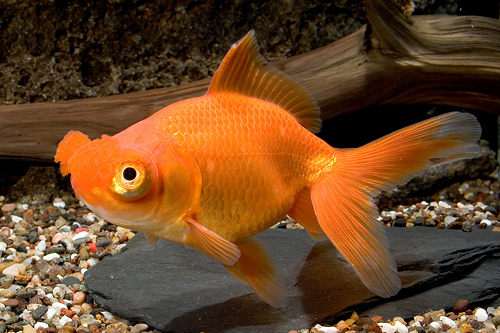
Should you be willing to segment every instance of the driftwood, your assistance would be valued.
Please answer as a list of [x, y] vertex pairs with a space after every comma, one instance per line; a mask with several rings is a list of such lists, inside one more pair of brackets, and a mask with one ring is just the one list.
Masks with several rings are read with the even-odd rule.
[[[326, 119], [356, 110], [380, 105], [425, 103], [449, 105], [499, 113], [500, 107], [500, 25], [498, 20], [481, 17], [466, 16], [462, 17], [438, 15], [426, 16], [407, 16], [390, 0], [366, 0], [367, 14], [369, 23], [347, 37], [314, 51], [275, 63], [277, 67], [289, 74], [307, 87], [316, 98], [322, 110], [322, 117]], [[0, 107], [0, 158], [10, 158], [43, 161], [52, 161], [57, 144], [70, 129], [80, 130], [95, 139], [104, 133], [112, 135], [147, 117], [164, 106], [180, 100], [203, 95], [206, 91], [210, 80], [206, 79], [186, 85], [115, 96], [51, 103], [40, 103], [5, 106]]]

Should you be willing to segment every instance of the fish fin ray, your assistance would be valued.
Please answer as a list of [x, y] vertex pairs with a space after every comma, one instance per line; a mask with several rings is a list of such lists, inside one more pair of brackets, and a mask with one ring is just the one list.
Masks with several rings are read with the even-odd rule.
[[315, 133], [319, 132], [321, 125], [320, 110], [315, 100], [309, 92], [299, 83], [267, 62], [260, 54], [254, 31], [253, 30], [232, 46], [219, 67], [212, 80], [207, 94], [226, 92], [236, 93], [274, 103], [284, 109], [295, 117], [301, 125]]
[[[228, 267], [225, 265], [226, 269], [240, 282], [250, 285], [259, 297], [267, 303], [275, 307], [285, 307], [288, 303], [288, 291], [281, 275], [275, 268], [275, 266], [267, 254], [262, 243], [251, 238], [239, 239], [236, 243], [242, 253], [236, 264], [237, 268]], [[242, 282], [243, 277], [247, 283]]]
[[151, 245], [157, 245], [158, 241], [159, 241], [159, 237], [158, 237], [154, 235], [145, 233], [145, 235], [148, 241]]
[[243, 285], [250, 286], [250, 285], [247, 280], [239, 265], [237, 264], [231, 265], [231, 266], [223, 264], [224, 268], [239, 282], [243, 284]]
[[481, 150], [477, 143], [481, 134], [481, 127], [474, 116], [468, 113], [452, 112], [420, 122], [397, 131], [356, 149], [336, 150], [337, 158], [330, 171], [320, 176], [316, 183], [311, 185], [311, 201], [319, 224], [328, 237], [354, 269], [363, 282], [370, 290], [383, 297], [395, 295], [402, 286], [397, 274], [396, 264], [388, 252], [388, 242], [383, 229], [383, 225], [377, 221], [378, 212], [372, 198], [383, 190], [387, 190], [406, 182], [414, 175], [430, 166], [459, 159], [475, 157]]
[[306, 186], [299, 194], [294, 203], [293, 207], [288, 213], [294, 220], [301, 224], [305, 228], [312, 239], [317, 240], [322, 240], [326, 238], [325, 234], [318, 222], [311, 200], [310, 189]]
[[401, 282], [397, 274], [397, 269], [395, 261], [388, 252], [388, 241], [385, 235], [382, 224], [377, 221], [378, 211], [371, 197], [367, 191], [353, 184], [336, 173], [326, 175], [311, 188], [311, 200], [314, 207], [319, 224], [324, 232], [343, 256], [349, 263], [368, 289], [380, 296], [387, 297], [395, 295], [401, 288]]
[[184, 244], [194, 248], [200, 252], [226, 265], [231, 265], [235, 264], [241, 255], [240, 249], [234, 243], [230, 242], [214, 232], [205, 227], [193, 219], [189, 218], [185, 220], [189, 227], [189, 232], [185, 235]]
[[79, 148], [91, 142], [88, 136], [78, 131], [69, 131], [58, 145], [55, 157], [55, 162], [60, 164], [61, 175], [65, 176], [71, 172], [69, 166], [69, 159], [73, 156], [75, 151]]
[[376, 196], [382, 191], [392, 189], [396, 186], [406, 183], [413, 176], [431, 166], [465, 158], [474, 158], [481, 151], [478, 143], [481, 133], [481, 128], [475, 117], [469, 113], [451, 112], [418, 123], [396, 131], [381, 138], [356, 149], [345, 150], [345, 160], [349, 160], [349, 167], [343, 167], [343, 172], [360, 186], [369, 191], [372, 196]]

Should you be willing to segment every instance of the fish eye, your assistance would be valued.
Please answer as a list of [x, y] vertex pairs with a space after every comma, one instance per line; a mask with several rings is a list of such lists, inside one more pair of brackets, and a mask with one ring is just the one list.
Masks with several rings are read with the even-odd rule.
[[149, 193], [152, 183], [152, 169], [139, 161], [128, 161], [119, 165], [116, 169], [112, 182], [109, 187], [110, 191], [121, 199], [129, 201], [139, 200]]
[[123, 178], [128, 181], [131, 181], [135, 179], [137, 175], [137, 171], [132, 167], [126, 167], [123, 171]]

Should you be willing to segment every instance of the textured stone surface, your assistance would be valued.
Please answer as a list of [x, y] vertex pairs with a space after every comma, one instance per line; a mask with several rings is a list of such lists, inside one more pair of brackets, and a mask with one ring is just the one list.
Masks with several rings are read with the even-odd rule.
[[268, 1], [264, 2], [246, 1], [223, 2], [211, 1], [153, 1], [141, 2], [133, 0], [71, 2], [45, 0], [35, 3], [31, 1], [3, 1], [0, 17], [0, 87], [0, 103], [5, 104], [62, 100], [109, 95], [182, 84], [203, 78], [213, 74], [229, 47], [251, 29], [256, 29], [259, 40], [268, 59], [273, 61], [308, 51], [327, 44], [353, 31], [361, 26], [364, 13], [361, 0], [328, 2], [316, 1]]
[[258, 299], [251, 289], [239, 284], [217, 263], [183, 246], [162, 241], [155, 247], [148, 244], [141, 233], [130, 241], [125, 252], [114, 257], [108, 257], [85, 274], [85, 284], [96, 302], [116, 315], [149, 325], [163, 331], [186, 332], [197, 332], [209, 329], [228, 332], [251, 332], [258, 328], [268, 331], [282, 331], [307, 327], [316, 322], [327, 323], [355, 310], [361, 313], [378, 314], [388, 318], [395, 315], [409, 317], [429, 309], [451, 308], [457, 298], [468, 298], [472, 306], [492, 304], [500, 294], [500, 279], [495, 268], [499, 261], [500, 233], [474, 228], [473, 233], [451, 230], [439, 230], [432, 228], [386, 228], [391, 244], [391, 252], [397, 260], [404, 288], [399, 295], [387, 300], [375, 296], [363, 286], [352, 270], [329, 242], [314, 243], [303, 230], [269, 230], [258, 236], [266, 242], [286, 280], [290, 293], [290, 305], [285, 309], [274, 309]]
[[[352, 32], [364, 23], [365, 12], [362, 0], [310, 1], [297, 1], [275, 0], [262, 2], [250, 1], [154, 1], [120, 0], [99, 1], [93, 0], [81, 2], [44, 0], [35, 2], [27, 0], [18, 1], [4, 0], [0, 15], [0, 104], [53, 101], [109, 95], [181, 84], [212, 75], [229, 47], [251, 29], [255, 29], [265, 57], [272, 61], [302, 53], [320, 47]], [[415, 14], [441, 14], [468, 13], [456, 0], [419, 1], [415, 8]], [[403, 4], [409, 0], [398, 0]]]

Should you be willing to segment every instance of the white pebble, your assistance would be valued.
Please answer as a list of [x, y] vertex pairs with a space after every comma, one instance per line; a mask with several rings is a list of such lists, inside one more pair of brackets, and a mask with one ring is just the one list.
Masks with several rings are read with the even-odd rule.
[[487, 219], [484, 219], [479, 223], [483, 224], [483, 223], [487, 225], [487, 226], [491, 226], [492, 225], [492, 221]]
[[446, 216], [444, 219], [444, 223], [447, 224], [447, 225], [452, 223], [455, 222], [456, 218], [452, 216]]
[[63, 308], [67, 309], [67, 306], [65, 304], [58, 302], [54, 303], [50, 306], [53, 307], [55, 310], [56, 308], [57, 314], [60, 314], [61, 309]]
[[438, 207], [449, 209], [447, 208], [451, 208], [451, 206], [447, 203], [443, 201], [439, 201], [438, 205], [440, 206]]
[[111, 321], [114, 317], [110, 312], [106, 311], [101, 311], [102, 314], [106, 319]]
[[53, 205], [54, 207], [61, 208], [65, 208], [66, 205], [64, 201], [59, 201], [61, 202], [54, 202]]
[[428, 202], [424, 201], [422, 201], [421, 204], [429, 206], [428, 205], [430, 204]]
[[397, 332], [397, 328], [394, 326], [388, 323], [378, 323], [378, 325], [381, 329], [383, 333], [395, 333]]
[[52, 318], [56, 315], [57, 311], [54, 307], [50, 306], [47, 311], [45, 315], [46, 315], [47, 319], [52, 320]]
[[481, 219], [487, 219], [488, 216], [484, 213], [477, 211], [475, 212], [475, 216]]
[[440, 319], [440, 320], [442, 323], [447, 325], [451, 328], [457, 328], [457, 326], [455, 322], [451, 319], [445, 316], [441, 316]]
[[94, 214], [90, 213], [87, 214], [82, 217], [89, 222], [94, 222], [95, 220]]
[[84, 231], [79, 233], [74, 236], [73, 236], [72, 240], [74, 241], [79, 239], [87, 237], [89, 233], [86, 231]]
[[91, 267], [95, 266], [99, 261], [99, 260], [95, 258], [91, 258], [87, 260], [87, 262], [90, 266]]
[[22, 275], [24, 274], [26, 270], [26, 266], [18, 263], [19, 264], [14, 264], [9, 267], [5, 268], [2, 272], [4, 275], [13, 276]]
[[0, 242], [0, 251], [5, 252], [7, 248], [7, 244], [3, 242]]
[[476, 310], [475, 315], [477, 319], [479, 322], [483, 322], [487, 320], [488, 319], [488, 315], [485, 309], [480, 308]]
[[313, 327], [315, 328], [319, 331], [326, 333], [337, 333], [340, 331], [335, 327], [329, 327], [323, 326], [319, 324]]
[[63, 326], [68, 323], [72, 321], [72, 319], [65, 315], [60, 319], [60, 324]]
[[44, 256], [43, 255], [43, 260], [50, 262], [51, 261], [55, 259], [60, 258], [60, 255], [56, 253], [50, 253], [52, 254], [48, 254]]
[[18, 216], [14, 216], [16, 215], [12, 216], [11, 217], [12, 222], [17, 223], [21, 222], [22, 220], [23, 222], [23, 218]]
[[37, 322], [36, 324], [35, 322], [34, 328], [37, 329], [40, 327], [44, 328], [48, 328], [50, 326], [46, 323], [42, 322]]
[[408, 329], [404, 324], [399, 321], [395, 321], [395, 325], [394, 325], [398, 332], [399, 333], [408, 333]]
[[479, 207], [483, 209], [488, 205], [483, 204], [485, 203], [480, 202], [476, 202], [476, 207]]
[[441, 324], [438, 322], [434, 321], [429, 324], [429, 325], [436, 329], [437, 330], [441, 328]]
[[38, 252], [44, 252], [46, 249], [46, 242], [45, 240], [41, 240], [35, 247], [35, 250]]

